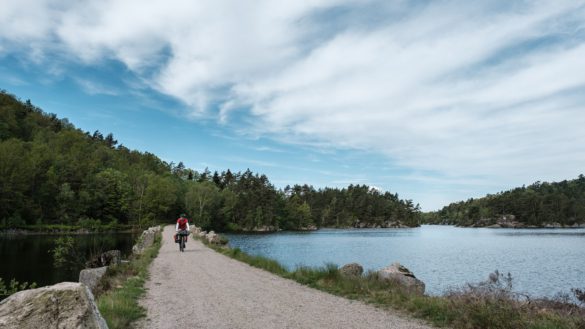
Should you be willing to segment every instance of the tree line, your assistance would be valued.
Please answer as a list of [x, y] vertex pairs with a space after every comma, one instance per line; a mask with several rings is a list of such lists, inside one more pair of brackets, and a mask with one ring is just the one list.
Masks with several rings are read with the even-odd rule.
[[581, 174], [577, 179], [551, 183], [545, 182], [536, 182], [528, 186], [524, 186], [495, 194], [489, 194], [482, 198], [452, 203], [436, 212], [425, 213], [423, 217], [424, 223], [447, 224], [453, 224], [463, 226], [479, 225], [484, 226], [496, 223], [503, 218], [511, 218], [520, 223], [530, 226], [541, 226], [552, 223], [557, 223], [563, 226], [568, 226], [585, 222], [585, 177]]
[[98, 131], [92, 133], [79, 130], [67, 120], [44, 112], [29, 101], [23, 102], [4, 91], [0, 91], [0, 227], [11, 228], [45, 225], [65, 225], [93, 228], [104, 226], [117, 227], [126, 225], [141, 226], [172, 220], [185, 211], [196, 224], [205, 228], [225, 231], [248, 230], [305, 229], [316, 227], [349, 227], [362, 222], [373, 227], [393, 220], [409, 226], [417, 226], [421, 215], [418, 205], [388, 192], [382, 193], [365, 185], [351, 185], [344, 189], [332, 188], [316, 189], [305, 184], [278, 189], [263, 175], [250, 172], [232, 172], [228, 169], [222, 172], [198, 171], [187, 168], [181, 163], [167, 163], [153, 154], [129, 149], [117, 141], [112, 134], [105, 135]]

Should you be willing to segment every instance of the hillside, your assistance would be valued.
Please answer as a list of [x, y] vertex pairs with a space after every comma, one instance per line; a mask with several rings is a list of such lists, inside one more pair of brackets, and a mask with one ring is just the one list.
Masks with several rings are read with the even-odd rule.
[[116, 141], [112, 134], [104, 135], [98, 131], [91, 133], [82, 131], [66, 120], [44, 112], [29, 101], [23, 102], [3, 90], [0, 94], [0, 228], [12, 228], [54, 225], [93, 229], [106, 227], [115, 228], [122, 226], [145, 226], [157, 221], [171, 221], [184, 211], [200, 226], [217, 230], [253, 230], [270, 231], [280, 229], [309, 229], [327, 226], [346, 227], [417, 226], [421, 211], [409, 200], [400, 200], [397, 194], [379, 192], [364, 185], [352, 185], [343, 189], [333, 188], [317, 189], [307, 185], [297, 185], [280, 190], [275, 188], [266, 176], [249, 171], [232, 173], [229, 169], [223, 172], [196, 171], [185, 167], [182, 163], [166, 163], [153, 154], [131, 150]]
[[444, 207], [439, 211], [424, 214], [424, 222], [436, 224], [452, 224], [462, 226], [471, 226], [482, 227], [486, 226], [501, 227], [558, 227], [577, 226], [585, 222], [585, 178], [582, 174], [577, 179], [552, 183], [542, 182], [537, 182], [529, 186], [525, 186], [476, 199], [472, 199], [451, 204]]

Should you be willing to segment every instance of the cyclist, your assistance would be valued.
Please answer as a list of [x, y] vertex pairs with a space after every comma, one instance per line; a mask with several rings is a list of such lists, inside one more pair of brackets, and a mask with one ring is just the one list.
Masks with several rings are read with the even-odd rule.
[[185, 243], [187, 240], [188, 233], [190, 230], [188, 219], [186, 218], [186, 214], [182, 213], [178, 219], [177, 218], [176, 227], [176, 232], [180, 235], [185, 237]]

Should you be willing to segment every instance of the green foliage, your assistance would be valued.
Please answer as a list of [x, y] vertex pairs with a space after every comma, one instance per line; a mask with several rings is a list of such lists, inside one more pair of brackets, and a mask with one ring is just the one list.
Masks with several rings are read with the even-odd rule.
[[578, 223], [585, 223], [585, 176], [581, 175], [576, 179], [569, 181], [565, 180], [557, 183], [537, 182], [527, 187], [522, 187], [477, 199], [472, 199], [451, 204], [436, 212], [424, 214], [423, 218], [425, 223], [446, 224], [454, 224], [464, 226], [476, 225], [483, 226], [495, 224], [503, 218], [513, 216], [514, 220], [528, 226], [541, 226], [552, 223], [568, 226]]
[[49, 252], [52, 254], [54, 261], [54, 266], [58, 268], [71, 269], [75, 269], [80, 268], [85, 261], [85, 255], [81, 253], [73, 238], [69, 236], [65, 236], [56, 239], [54, 248]]
[[13, 278], [7, 286], [6, 284], [2, 278], [0, 278], [0, 299], [6, 297], [19, 291], [29, 289], [33, 289], [37, 286], [34, 282], [30, 284], [28, 282], [24, 282], [20, 283], [14, 279]]

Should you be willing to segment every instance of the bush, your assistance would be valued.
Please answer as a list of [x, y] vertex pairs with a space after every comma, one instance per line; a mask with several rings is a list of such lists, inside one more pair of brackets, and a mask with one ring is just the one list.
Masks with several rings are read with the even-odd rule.
[[0, 299], [1, 299], [22, 290], [30, 289], [34, 289], [37, 285], [34, 282], [30, 284], [27, 282], [20, 283], [14, 279], [11, 280], [9, 285], [7, 286], [3, 279], [1, 277], [0, 280]]

